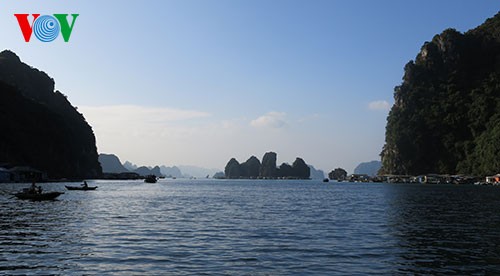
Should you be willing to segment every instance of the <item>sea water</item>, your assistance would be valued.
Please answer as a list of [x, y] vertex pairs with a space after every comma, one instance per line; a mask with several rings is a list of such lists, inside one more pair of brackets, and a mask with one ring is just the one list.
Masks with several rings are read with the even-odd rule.
[[64, 185], [79, 185], [74, 183], [49, 183], [41, 184], [45, 191], [65, 191], [57, 200], [37, 202], [14, 199], [11, 194], [30, 184], [0, 184], [0, 275], [345, 275], [444, 274], [456, 275], [485, 274], [500, 274], [500, 187], [406, 184], [362, 183], [325, 183], [313, 180], [299, 181], [265, 180], [201, 180], [165, 179], [151, 185], [140, 181], [88, 181], [89, 186], [99, 186], [96, 191], [66, 191]]

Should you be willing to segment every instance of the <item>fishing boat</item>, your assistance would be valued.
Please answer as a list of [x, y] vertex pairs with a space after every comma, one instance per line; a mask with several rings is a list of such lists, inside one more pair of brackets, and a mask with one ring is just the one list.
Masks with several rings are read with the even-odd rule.
[[156, 183], [157, 181], [157, 177], [154, 175], [148, 175], [147, 177], [146, 175], [144, 182], [149, 183]]
[[93, 190], [97, 189], [97, 186], [89, 187], [91, 186], [65, 186], [67, 190], [85, 190], [83, 191], [89, 190]]
[[65, 194], [62, 192], [56, 192], [36, 193], [32, 193], [24, 191], [14, 194], [18, 199], [29, 200], [37, 201], [48, 200], [53, 200], [55, 199], [62, 194]]

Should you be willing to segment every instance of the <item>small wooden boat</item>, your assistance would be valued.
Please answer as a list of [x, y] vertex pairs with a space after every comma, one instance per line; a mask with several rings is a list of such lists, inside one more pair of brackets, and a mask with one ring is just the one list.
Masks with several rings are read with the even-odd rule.
[[71, 190], [93, 190], [97, 189], [97, 186], [89, 187], [91, 186], [66, 186], [65, 185], [66, 189]]
[[62, 192], [56, 192], [36, 193], [32, 193], [24, 192], [25, 191], [14, 194], [18, 199], [31, 200], [36, 201], [49, 200], [53, 200], [55, 199], [62, 194], [65, 194]]

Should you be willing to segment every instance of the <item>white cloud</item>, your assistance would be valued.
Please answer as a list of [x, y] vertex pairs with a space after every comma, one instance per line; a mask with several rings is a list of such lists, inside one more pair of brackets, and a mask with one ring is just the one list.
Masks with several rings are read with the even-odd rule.
[[124, 160], [129, 160], [135, 163], [148, 165], [159, 164], [167, 164], [166, 159], [176, 156], [181, 162], [185, 161], [179, 157], [189, 156], [193, 160], [198, 160], [185, 152], [200, 150], [195, 145], [204, 145], [201, 140], [208, 135], [213, 135], [212, 127], [207, 119], [211, 114], [202, 111], [131, 105], [114, 105], [110, 106], [80, 106], [78, 109], [92, 127], [96, 137], [99, 152], [107, 152], [116, 154]]
[[390, 105], [387, 101], [383, 100], [378, 100], [380, 101], [373, 101], [368, 104], [368, 108], [371, 110], [380, 111], [387, 111], [390, 109]]
[[101, 148], [111, 152], [108, 147], [128, 144], [137, 146], [138, 141], [144, 144], [150, 144], [154, 140], [162, 140], [166, 137], [181, 140], [191, 136], [194, 126], [199, 126], [200, 122], [196, 119], [203, 119], [211, 115], [209, 113], [198, 111], [156, 107], [151, 107], [132, 105], [118, 105], [114, 106], [83, 106], [78, 109], [83, 113], [86, 120], [92, 127], [96, 135], [98, 144]]
[[286, 113], [280, 112], [270, 112], [266, 114], [261, 116], [256, 119], [251, 121], [250, 124], [251, 126], [259, 128], [265, 127], [266, 128], [281, 128], [287, 125], [286, 120], [285, 122]]
[[87, 106], [79, 107], [79, 110], [82, 111], [86, 118], [93, 119], [97, 119], [102, 122], [111, 122], [115, 123], [120, 122], [126, 122], [130, 124], [138, 123], [143, 124], [159, 124], [168, 122], [207, 117], [211, 115], [208, 113], [199, 111], [187, 110], [168, 108], [150, 107], [131, 105], [115, 105], [113, 106]]

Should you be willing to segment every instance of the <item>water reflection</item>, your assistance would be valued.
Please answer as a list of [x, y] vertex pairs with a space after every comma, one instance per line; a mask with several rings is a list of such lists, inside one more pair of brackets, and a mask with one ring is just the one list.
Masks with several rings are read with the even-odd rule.
[[495, 187], [458, 186], [421, 186], [405, 185], [393, 188], [391, 196], [391, 211], [390, 222], [392, 234], [399, 239], [400, 258], [397, 264], [398, 271], [413, 274], [451, 274], [455, 275], [486, 274], [500, 274], [500, 240], [498, 236], [500, 229], [500, 190]]

